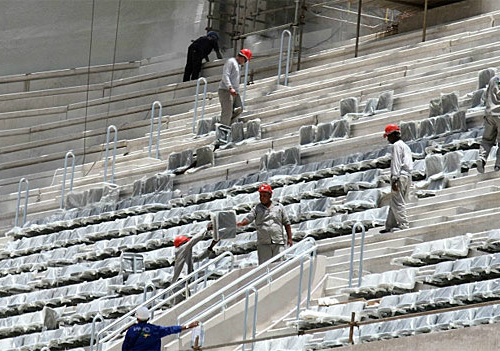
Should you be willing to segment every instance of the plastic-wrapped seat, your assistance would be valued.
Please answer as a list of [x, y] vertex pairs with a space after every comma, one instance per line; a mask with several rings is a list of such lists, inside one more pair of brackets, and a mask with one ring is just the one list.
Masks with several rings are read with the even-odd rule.
[[463, 283], [465, 284], [460, 284], [455, 287], [454, 296], [453, 296], [455, 305], [456, 304], [465, 304], [473, 300], [473, 292], [475, 284], [473, 283]]
[[247, 127], [246, 132], [246, 139], [254, 138], [257, 139], [261, 139], [261, 120], [257, 118], [258, 119], [249, 120], [246, 126]]
[[434, 296], [434, 306], [439, 308], [440, 307], [447, 307], [454, 304], [455, 300], [454, 301], [454, 296], [455, 286], [451, 286], [449, 287], [444, 287], [436, 289]]
[[430, 276], [426, 276], [426, 281], [429, 283], [442, 283], [449, 280], [453, 278], [452, 272], [453, 270], [454, 263], [451, 261], [444, 261], [446, 262], [441, 262], [437, 264], [434, 273]]
[[390, 320], [392, 321], [387, 321], [379, 324], [381, 324], [381, 325], [378, 331], [378, 337], [377, 339], [381, 340], [385, 340], [394, 338], [395, 337], [397, 333], [398, 327], [400, 321], [398, 320]]
[[496, 307], [495, 305], [487, 305], [485, 306], [479, 307], [475, 309], [475, 314], [471, 324], [473, 325], [488, 324], [493, 322], [493, 318], [495, 317]]
[[344, 207], [351, 211], [356, 211], [374, 208], [378, 207], [381, 195], [381, 189], [368, 189], [361, 191], [349, 191], [344, 202]]
[[427, 333], [432, 331], [433, 330], [437, 320], [437, 314], [429, 314], [431, 315], [426, 315], [418, 317], [416, 317], [414, 325], [415, 330], [415, 334]]
[[314, 138], [315, 143], [329, 140], [332, 133], [332, 124], [330, 123], [321, 123], [316, 126], [315, 140]]
[[299, 130], [299, 144], [301, 145], [305, 145], [313, 143], [315, 141], [316, 127], [316, 126], [311, 125], [307, 125], [305, 126], [301, 126]]
[[341, 99], [340, 104], [340, 113], [341, 117], [342, 117], [349, 113], [357, 113], [358, 111], [358, 101], [356, 97], [349, 97], [351, 98], [347, 98]]
[[[371, 323], [373, 324], [369, 324], [360, 326], [359, 331], [359, 341], [363, 343], [366, 342], [370, 342], [375, 341], [379, 339], [379, 333], [381, 326], [382, 328], [383, 323]], [[345, 330], [349, 331], [349, 328], [345, 328]]]
[[415, 140], [417, 137], [417, 126], [416, 122], [412, 121], [407, 121], [409, 122], [402, 122], [400, 123], [401, 135], [402, 140], [406, 142], [408, 141]]
[[417, 306], [417, 299], [419, 295], [419, 292], [414, 292], [410, 293], [406, 293], [401, 295], [397, 303], [394, 307], [395, 307], [397, 313], [402, 313], [400, 314], [409, 313], [415, 311]]
[[430, 289], [428, 290], [420, 290], [417, 295], [415, 305], [417, 310], [422, 311], [424, 311], [434, 306], [434, 300], [435, 290], [437, 289]]
[[453, 316], [454, 319], [451, 324], [453, 329], [454, 328], [460, 328], [467, 327], [471, 325], [473, 320], [476, 313], [476, 311], [474, 308], [470, 308], [468, 309], [467, 309], [455, 311], [454, 318]]

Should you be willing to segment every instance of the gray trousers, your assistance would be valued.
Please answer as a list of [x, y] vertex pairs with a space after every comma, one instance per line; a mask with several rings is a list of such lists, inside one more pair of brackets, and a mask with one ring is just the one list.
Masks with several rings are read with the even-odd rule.
[[233, 118], [238, 117], [236, 116], [240, 114], [234, 114], [234, 109], [242, 106], [240, 95], [238, 93], [234, 98], [229, 92], [229, 90], [219, 89], [218, 91], [218, 95], [221, 106], [221, 118], [219, 122], [227, 126], [230, 126]]
[[259, 265], [270, 259], [275, 256], [284, 251], [284, 245], [280, 244], [261, 244], [257, 243], [257, 249]]
[[[481, 143], [479, 153], [479, 158], [485, 162], [487, 159], [492, 147], [499, 142], [500, 145], [500, 118], [489, 115], [484, 116], [484, 132]], [[498, 148], [496, 156], [496, 166], [500, 166], [500, 148]]]
[[[385, 225], [386, 229], [391, 229], [396, 228], [405, 229], [409, 228], [409, 223], [407, 218], [406, 207], [406, 203], [411, 181], [410, 177], [406, 175], [402, 175], [397, 182], [398, 187], [398, 191], [392, 190], [391, 195], [390, 207], [389, 210]], [[391, 190], [392, 188], [392, 182], [391, 184]]]

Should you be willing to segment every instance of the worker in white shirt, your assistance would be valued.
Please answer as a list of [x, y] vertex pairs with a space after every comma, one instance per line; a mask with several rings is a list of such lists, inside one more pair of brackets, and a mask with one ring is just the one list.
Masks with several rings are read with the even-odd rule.
[[[242, 113], [242, 102], [239, 93], [240, 75], [241, 77], [240, 66], [251, 60], [252, 52], [248, 49], [241, 49], [236, 57], [229, 58], [224, 65], [222, 74], [222, 78], [219, 84], [218, 95], [221, 106], [221, 116], [219, 122], [222, 126], [222, 133], [229, 134], [230, 126], [233, 120]], [[221, 139], [220, 143], [224, 143]]]
[[[485, 164], [492, 147], [496, 144], [500, 144], [500, 76], [496, 75], [490, 79], [486, 92], [486, 107], [484, 119], [484, 131], [479, 152], [479, 158], [477, 161], [477, 169], [479, 173], [484, 173]], [[494, 171], [500, 171], [500, 146], [497, 151]]]
[[384, 137], [393, 145], [391, 161], [391, 197], [390, 206], [384, 229], [381, 230], [380, 233], [386, 233], [409, 228], [409, 224], [406, 211], [406, 203], [411, 183], [411, 172], [413, 168], [412, 154], [410, 148], [401, 139], [401, 131], [398, 125], [394, 124], [390, 124], [385, 127], [385, 132]]

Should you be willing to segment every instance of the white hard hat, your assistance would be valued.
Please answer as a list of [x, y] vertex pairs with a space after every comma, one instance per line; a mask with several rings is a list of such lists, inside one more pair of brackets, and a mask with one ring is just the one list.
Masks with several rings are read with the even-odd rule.
[[144, 307], [141, 307], [136, 311], [135, 316], [138, 319], [142, 321], [147, 321], [150, 317], [150, 313], [148, 309], [149, 308], [142, 306]]

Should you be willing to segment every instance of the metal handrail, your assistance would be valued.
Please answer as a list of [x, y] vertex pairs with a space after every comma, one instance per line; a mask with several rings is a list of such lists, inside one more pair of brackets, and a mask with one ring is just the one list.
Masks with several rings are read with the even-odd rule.
[[154, 116], [155, 118], [155, 107], [158, 106], [159, 108], [159, 116], [157, 137], [156, 152], [156, 157], [158, 160], [159, 156], [159, 148], [160, 132], [161, 128], [162, 110], [162, 105], [160, 101], [154, 101], [151, 108], [151, 118], [149, 137], [149, 146], [148, 157], [152, 158], [151, 157], [151, 153], [153, 134]]
[[98, 338], [97, 341], [95, 335], [96, 330], [95, 326], [97, 318], [98, 320], [99, 318], [102, 323], [104, 320], [104, 319], [100, 313], [98, 313], [93, 317], [92, 324], [91, 334], [90, 347], [90, 351], [93, 351], [94, 343], [94, 341], [98, 342]]
[[68, 156], [71, 156], [72, 158], [71, 178], [70, 183], [69, 191], [72, 191], [74, 178], [75, 166], [75, 156], [71, 150], [66, 153], [64, 160], [63, 178], [62, 181], [61, 197], [60, 204], [60, 209], [64, 209], [64, 198], [65, 192], [66, 178], [67, 168]]
[[26, 183], [24, 210], [23, 211], [23, 227], [26, 222], [29, 193], [29, 182], [27, 178], [22, 178], [19, 180], [18, 189], [17, 202], [16, 206], [15, 223], [15, 227], [18, 227], [18, 220], [20, 203], [21, 193], [21, 187], [23, 182]]
[[[270, 275], [288, 269], [300, 259], [305, 256], [312, 254], [315, 259], [317, 248], [314, 238], [308, 237], [295, 245], [285, 250], [281, 253], [275, 256], [239, 278], [210, 296], [182, 313], [177, 318], [177, 324], [181, 324], [181, 319], [196, 311], [202, 311], [189, 319], [201, 320], [213, 311], [225, 307], [228, 303], [233, 301], [242, 294], [243, 288], [251, 286], [256, 286], [261, 283], [265, 282], [269, 282]], [[309, 243], [313, 245], [302, 252], [298, 255], [289, 260], [282, 262], [286, 255], [292, 254], [298, 247], [305, 246]], [[223, 298], [217, 303], [209, 303], [220, 296]], [[255, 278], [253, 277], [260, 273], [265, 273]], [[234, 288], [237, 290], [229, 292], [228, 291]], [[310, 291], [307, 296], [310, 297]], [[273, 268], [269, 266], [274, 265]], [[310, 286], [307, 288], [310, 290]], [[280, 263], [275, 265], [275, 263]], [[204, 306], [209, 306], [208, 308]]]
[[[258, 299], [258, 293], [257, 289], [253, 286], [246, 288], [245, 303], [244, 325], [243, 334], [243, 340], [246, 340], [247, 321], [248, 315], [248, 304], [250, 291], [254, 291], [254, 305], [253, 322], [252, 335], [252, 339], [255, 339], [256, 331], [256, 327]], [[243, 344], [242, 349], [242, 351], [245, 351], [245, 344]], [[253, 351], [254, 347], [254, 343], [252, 343], [252, 347], [251, 350]]]
[[203, 119], [205, 111], [206, 99], [207, 89], [208, 85], [207, 81], [204, 77], [200, 77], [197, 81], [195, 96], [194, 108], [192, 126], [192, 131], [195, 135], [196, 127], [197, 112], [198, 106], [198, 97], [199, 93], [200, 83], [202, 81], [204, 82], [203, 99], [203, 103], [202, 108], [201, 115], [200, 119]]
[[106, 144], [105, 158], [104, 169], [104, 174], [103, 181], [107, 183], [107, 172], [108, 162], [109, 144], [109, 140], [111, 129], [115, 130], [114, 131], [113, 156], [112, 168], [111, 179], [110, 183], [114, 183], [115, 163], [116, 156], [117, 140], [117, 130], [116, 126], [112, 125], [111, 125], [107, 127]]
[[[147, 299], [147, 294], [148, 288], [152, 288], [151, 289], [153, 293], [153, 296], [156, 295], [156, 290], [157, 290], [155, 285], [151, 282], [149, 282], [144, 286], [143, 293], [143, 301], [144, 303]], [[154, 317], [153, 315], [152, 317]]]
[[248, 60], [245, 64], [245, 70], [244, 83], [242, 101], [242, 110], [245, 110], [246, 91], [247, 90], [248, 78], [249, 62]]
[[363, 265], [364, 242], [365, 238], [365, 226], [360, 222], [358, 222], [353, 225], [352, 231], [351, 248], [350, 266], [349, 271], [349, 288], [353, 287], [352, 286], [353, 271], [354, 253], [354, 248], [356, 232], [356, 227], [361, 227], [362, 232], [360, 250], [359, 265], [358, 288], [361, 284]]
[[289, 65], [291, 50], [292, 39], [292, 35], [290, 31], [288, 30], [284, 30], [281, 35], [280, 50], [279, 62], [278, 67], [278, 71], [277, 84], [280, 85], [281, 75], [282, 56], [283, 54], [283, 46], [284, 38], [285, 34], [288, 34], [289, 38], [288, 37], [287, 55], [286, 66], [285, 77], [284, 86], [287, 86], [288, 84]]
[[111, 340], [117, 336], [134, 323], [132, 320], [124, 324], [120, 327], [104, 337], [102, 335], [128, 319], [128, 317], [133, 316], [140, 307], [147, 306], [153, 303], [157, 299], [166, 295], [167, 297], [149, 309], [153, 312], [168, 303], [182, 293], [183, 291], [179, 288], [185, 284], [190, 286], [195, 284], [204, 279], [203, 275], [196, 280], [191, 282], [191, 279], [204, 270], [206, 275], [211, 275], [213, 271], [208, 269], [210, 265], [214, 264], [221, 261], [227, 257], [231, 259], [230, 271], [233, 269], [235, 259], [233, 254], [230, 252], [224, 252], [215, 259], [208, 262], [182, 279], [169, 286], [168, 288], [162, 290], [155, 295], [110, 324], [97, 333], [97, 339], [96, 343], [98, 346], [97, 350], [100, 351], [103, 343]]
[[[296, 318], [299, 319], [300, 309], [301, 302], [303, 274], [304, 268], [304, 256], [301, 256], [300, 274], [299, 279], [298, 290], [297, 305], [296, 314]], [[306, 308], [309, 308], [310, 304], [310, 298], [311, 290], [310, 288], [312, 284], [312, 272], [314, 260], [315, 257], [308, 255], [310, 262], [310, 271], [308, 283], [308, 288], [307, 293], [308, 293], [306, 301]]]

